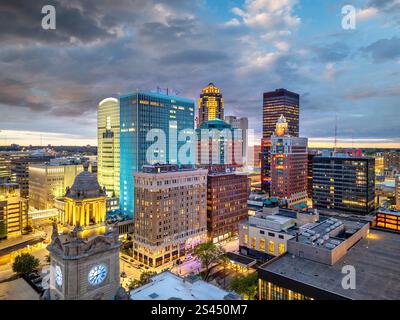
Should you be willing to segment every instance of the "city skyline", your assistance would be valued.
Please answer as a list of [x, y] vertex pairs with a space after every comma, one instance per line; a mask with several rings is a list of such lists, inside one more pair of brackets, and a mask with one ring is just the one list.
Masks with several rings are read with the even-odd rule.
[[112, 96], [117, 97], [134, 91], [169, 87], [183, 97], [197, 101], [202, 88], [211, 82], [220, 88], [225, 100], [225, 115], [245, 116], [249, 117], [249, 128], [254, 129], [257, 137], [261, 137], [262, 93], [283, 87], [300, 94], [300, 135], [310, 137], [310, 147], [333, 147], [334, 125], [336, 114], [338, 118], [338, 147], [400, 147], [400, 131], [395, 115], [398, 111], [397, 101], [400, 93], [396, 80], [396, 67], [400, 62], [398, 30], [395, 14], [399, 2], [391, 1], [358, 0], [352, 4], [358, 9], [356, 30], [343, 30], [341, 24], [341, 4], [330, 1], [316, 4], [310, 0], [296, 1], [234, 0], [215, 3], [210, 1], [154, 0], [145, 2], [124, 0], [110, 6], [104, 1], [80, 3], [55, 1], [57, 12], [57, 30], [41, 30], [41, 2], [3, 1], [0, 8], [11, 15], [18, 12], [19, 19], [12, 21], [4, 20], [0, 59], [2, 66], [0, 81], [0, 111], [3, 116], [0, 125], [0, 145], [15, 143], [22, 145], [96, 145], [96, 107], [102, 99]]

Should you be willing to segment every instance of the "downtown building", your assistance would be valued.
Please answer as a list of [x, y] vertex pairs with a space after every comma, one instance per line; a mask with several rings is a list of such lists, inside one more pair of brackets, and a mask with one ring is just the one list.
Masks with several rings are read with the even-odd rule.
[[[146, 92], [137, 92], [130, 94], [119, 97], [120, 111], [120, 208], [122, 212], [132, 218], [134, 214], [134, 182], [133, 173], [141, 171], [143, 166], [158, 163], [180, 164], [178, 157], [178, 153], [181, 147], [187, 143], [185, 139], [177, 140], [177, 135], [184, 130], [185, 136], [191, 136], [194, 132], [194, 103], [192, 100], [179, 97], [156, 93]], [[190, 158], [187, 163], [195, 164], [195, 155], [190, 154]], [[157, 146], [151, 149], [152, 145], [156, 142], [156, 135], [160, 136], [157, 140]], [[162, 138], [165, 138], [165, 144], [163, 144]]]
[[120, 117], [119, 100], [115, 98], [106, 98], [100, 102], [98, 106], [97, 121], [98, 156], [98, 180], [100, 185], [105, 187], [109, 197], [119, 197], [120, 192]]
[[247, 204], [250, 188], [249, 180], [247, 174], [241, 173], [235, 173], [233, 169], [230, 169], [225, 166], [210, 166], [207, 178], [207, 230], [208, 240], [216, 243], [230, 238], [238, 234], [238, 223], [248, 218], [248, 208]]
[[230, 124], [222, 120], [214, 119], [214, 120], [203, 122], [197, 130], [196, 128], [197, 138], [197, 151], [196, 164], [201, 167], [212, 165], [242, 166], [243, 162], [243, 149], [242, 151], [243, 142], [241, 134], [237, 129], [233, 129]]
[[209, 83], [209, 85], [202, 89], [202, 91], [198, 100], [198, 111], [197, 128], [199, 128], [202, 123], [205, 122], [216, 119], [224, 120], [224, 100], [219, 88], [214, 85], [213, 83]]
[[19, 185], [15, 183], [0, 183], [0, 239], [7, 237], [20, 236], [20, 235], [28, 232], [27, 226], [29, 226], [28, 213], [28, 200], [20, 196], [20, 192]]
[[313, 205], [315, 208], [324, 209], [332, 211], [342, 211], [349, 214], [364, 215], [369, 215], [375, 211], [375, 168], [374, 158], [341, 156], [323, 157], [318, 156], [313, 158]]
[[67, 188], [72, 186], [76, 176], [83, 171], [83, 166], [81, 162], [72, 160], [54, 159], [58, 161], [51, 161], [50, 163], [42, 164], [29, 164], [29, 206], [34, 209], [39, 210], [45, 210], [54, 208], [56, 199], [64, 197]]
[[192, 165], [186, 165], [180, 166], [167, 164], [163, 165], [155, 165], [143, 166], [142, 172], [134, 172], [135, 198], [135, 205], [133, 243], [133, 255], [134, 259], [150, 267], [156, 268], [175, 261], [189, 253], [198, 244], [206, 241], [207, 233], [207, 215], [206, 211], [207, 183], [207, 170], [201, 169], [194, 169]]
[[271, 138], [271, 196], [278, 198], [281, 204], [290, 208], [297, 208], [306, 207], [307, 199], [307, 177], [308, 165], [307, 167], [308, 158], [307, 147], [308, 139], [291, 136], [288, 129], [288, 123], [282, 114], [276, 124], [276, 129]]
[[269, 261], [258, 268], [259, 284], [259, 300], [398, 300], [400, 296], [400, 275], [398, 271], [398, 262], [400, 257], [398, 233], [369, 229], [369, 221], [340, 218], [324, 217], [323, 221], [318, 224], [305, 225], [297, 236], [288, 241], [287, 253]]
[[242, 152], [241, 152], [243, 159], [243, 165], [245, 168], [249, 166], [253, 167], [254, 161], [254, 154], [251, 152], [254, 152], [254, 148], [249, 148], [248, 143], [249, 138], [248, 133], [249, 126], [247, 117], [243, 117], [239, 118], [235, 116], [225, 116], [225, 121], [231, 125], [232, 129], [238, 130], [238, 136], [240, 136], [242, 143]]
[[288, 134], [294, 137], [299, 137], [299, 115], [300, 111], [299, 104], [300, 97], [297, 93], [291, 92], [285, 89], [278, 89], [271, 92], [265, 92], [263, 96], [263, 128], [262, 151], [262, 164], [261, 173], [262, 189], [269, 193], [271, 189], [271, 138], [275, 130], [276, 123], [282, 114], [286, 119], [288, 124]]

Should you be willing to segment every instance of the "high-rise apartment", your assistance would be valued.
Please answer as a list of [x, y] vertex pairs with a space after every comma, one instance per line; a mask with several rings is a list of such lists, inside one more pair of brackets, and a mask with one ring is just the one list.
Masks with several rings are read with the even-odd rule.
[[320, 157], [318, 156], [313, 158], [313, 205], [317, 208], [342, 211], [360, 215], [366, 215], [372, 213], [375, 209], [375, 165], [374, 158], [364, 157], [351, 157], [347, 156], [339, 157]]
[[294, 208], [301, 205], [306, 205], [307, 199], [307, 173], [308, 169], [307, 164], [308, 159], [307, 148], [308, 139], [291, 136], [289, 133], [288, 124], [284, 116], [282, 114], [276, 124], [276, 129], [271, 138], [271, 195], [278, 198], [282, 203], [290, 208]]
[[224, 120], [224, 100], [221, 93], [219, 88], [214, 85], [213, 83], [209, 83], [209, 85], [202, 89], [202, 94], [201, 92], [200, 97], [198, 100], [198, 118], [197, 127], [199, 127], [203, 122], [212, 120], [217, 119]]
[[207, 170], [201, 169], [195, 169], [190, 165], [178, 167], [177, 165], [152, 165], [143, 167], [143, 171], [134, 173], [135, 190], [134, 245], [133, 250], [134, 258], [140, 262], [151, 267], [159, 267], [182, 257], [192, 250], [197, 244], [206, 241], [206, 204]]
[[[192, 100], [179, 97], [155, 93], [136, 92], [131, 94], [125, 95], [120, 97], [120, 190], [120, 205], [122, 212], [133, 218], [134, 211], [134, 180], [132, 174], [141, 170], [143, 165], [161, 163], [180, 164], [178, 153], [181, 147], [188, 142], [177, 138], [178, 133], [187, 132], [189, 136], [191, 131], [194, 135], [194, 103]], [[187, 162], [194, 164], [195, 160], [195, 155], [190, 154]], [[156, 146], [151, 146], [156, 143]]]
[[97, 116], [98, 116], [97, 126], [98, 144], [98, 180], [101, 186], [105, 187], [108, 195], [111, 197], [119, 197], [120, 181], [120, 116], [119, 101], [115, 98], [106, 98], [99, 103]]
[[267, 192], [270, 192], [271, 178], [270, 172], [271, 168], [270, 159], [270, 150], [271, 144], [270, 139], [275, 130], [276, 123], [282, 114], [286, 119], [288, 124], [288, 134], [294, 137], [299, 137], [299, 111], [300, 113], [299, 102], [300, 99], [299, 94], [283, 89], [278, 89], [271, 92], [265, 92], [263, 96], [263, 125], [262, 156], [262, 168], [261, 172], [262, 178], [262, 189]]

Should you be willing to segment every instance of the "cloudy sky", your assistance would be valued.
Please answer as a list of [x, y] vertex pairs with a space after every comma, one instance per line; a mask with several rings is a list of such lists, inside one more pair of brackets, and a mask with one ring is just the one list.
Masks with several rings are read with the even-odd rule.
[[[226, 102], [226, 114], [249, 117], [251, 126], [257, 133], [261, 133], [262, 92], [283, 87], [301, 94], [301, 135], [310, 137], [313, 145], [326, 145], [332, 141], [336, 114], [338, 118], [338, 139], [342, 145], [400, 147], [400, 0], [322, 0], [111, 0], [0, 0], [0, 143], [96, 145], [96, 106], [103, 98], [131, 92], [136, 89], [151, 90], [160, 87], [173, 89], [183, 96], [197, 100], [201, 89], [211, 81], [221, 88]], [[42, 30], [41, 25], [41, 7], [50, 3], [56, 7], [56, 30]], [[343, 30], [341, 8], [346, 4], [352, 4], [357, 10], [356, 30]]]

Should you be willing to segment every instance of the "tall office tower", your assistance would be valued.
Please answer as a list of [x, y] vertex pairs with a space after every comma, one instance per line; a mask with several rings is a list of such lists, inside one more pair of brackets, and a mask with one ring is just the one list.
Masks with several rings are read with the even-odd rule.
[[235, 116], [225, 116], [225, 121], [231, 125], [233, 129], [240, 129], [241, 131], [241, 137], [243, 142], [242, 145], [242, 154], [244, 163], [242, 164], [245, 166], [250, 166], [250, 162], [254, 161], [253, 160], [252, 157], [247, 157], [248, 151], [252, 153], [252, 150], [248, 150], [248, 131], [249, 127], [248, 122], [248, 118], [244, 117], [240, 118], [238, 118]]
[[204, 122], [216, 119], [224, 120], [224, 100], [221, 93], [219, 88], [216, 87], [213, 83], [209, 83], [207, 87], [203, 88], [198, 101], [198, 117], [197, 128]]
[[337, 157], [320, 157], [318, 156], [313, 158], [313, 204], [315, 208], [343, 211], [349, 213], [364, 215], [372, 213], [375, 209], [375, 162], [374, 158], [364, 157], [351, 157], [347, 156]]
[[291, 136], [289, 133], [288, 123], [282, 114], [276, 124], [276, 129], [271, 138], [271, 195], [278, 198], [281, 202], [285, 204], [290, 208], [297, 208], [300, 206], [306, 206], [307, 200], [307, 174], [308, 168], [307, 163], [308, 159], [307, 146], [308, 139]]
[[6, 237], [18, 236], [26, 232], [26, 228], [28, 225], [28, 200], [20, 197], [20, 193], [18, 184], [14, 183], [0, 183], [0, 223], [2, 224], [3, 232], [6, 231], [6, 234], [0, 234], [0, 239]]
[[299, 111], [300, 113], [299, 102], [300, 99], [298, 94], [284, 89], [278, 89], [274, 91], [264, 93], [263, 98], [263, 134], [262, 149], [263, 147], [262, 156], [263, 154], [261, 175], [262, 177], [262, 189], [267, 192], [270, 192], [271, 177], [270, 172], [271, 168], [270, 159], [270, 150], [271, 144], [270, 139], [275, 130], [276, 123], [281, 115], [285, 117], [288, 123], [288, 134], [294, 137], [299, 137]]
[[399, 210], [400, 210], [400, 174], [396, 176], [395, 183], [395, 193], [396, 205], [396, 209]]
[[135, 187], [135, 215], [133, 248], [134, 258], [140, 262], [151, 267], [159, 267], [169, 262], [175, 261], [191, 251], [197, 244], [206, 241], [206, 202], [207, 170], [201, 169], [194, 169], [192, 165], [179, 166], [175, 165], [157, 165], [143, 166], [143, 171], [134, 173]]
[[238, 233], [238, 226], [239, 222], [247, 219], [248, 213], [247, 204], [250, 188], [250, 183], [247, 174], [230, 172], [226, 172], [225, 166], [210, 168], [207, 178], [207, 229], [208, 239], [215, 243], [231, 237]]
[[83, 165], [75, 163], [72, 164], [59, 162], [52, 162], [47, 164], [33, 164], [29, 165], [29, 206], [35, 209], [40, 210], [52, 209], [56, 199], [64, 196], [67, 187], [71, 187], [76, 176], [83, 171]]
[[113, 197], [119, 197], [120, 181], [120, 112], [118, 99], [112, 98], [106, 98], [99, 103], [97, 117], [98, 153], [98, 161], [97, 166], [99, 183], [106, 188], [108, 196]]
[[[141, 170], [143, 165], [161, 163], [180, 164], [178, 156], [178, 151], [188, 142], [177, 139], [177, 133], [189, 132], [194, 129], [194, 101], [184, 98], [154, 93], [138, 92], [120, 97], [120, 121], [121, 125], [120, 142], [120, 203], [121, 211], [133, 218], [134, 210], [134, 180], [132, 174]], [[190, 162], [194, 164], [195, 160], [195, 155], [189, 154]], [[159, 135], [160, 139], [155, 139], [153, 135]], [[158, 145], [153, 148], [154, 143]], [[162, 143], [165, 137], [165, 144]], [[151, 133], [150, 129], [155, 129]], [[147, 160], [152, 161], [149, 164]]]
[[241, 166], [243, 163], [242, 146], [243, 142], [241, 136], [236, 129], [232, 129], [230, 124], [222, 120], [214, 119], [214, 120], [203, 122], [196, 131], [198, 137], [197, 146], [197, 156], [196, 163], [198, 166], [219, 165], [225, 164], [228, 165], [234, 165]]

